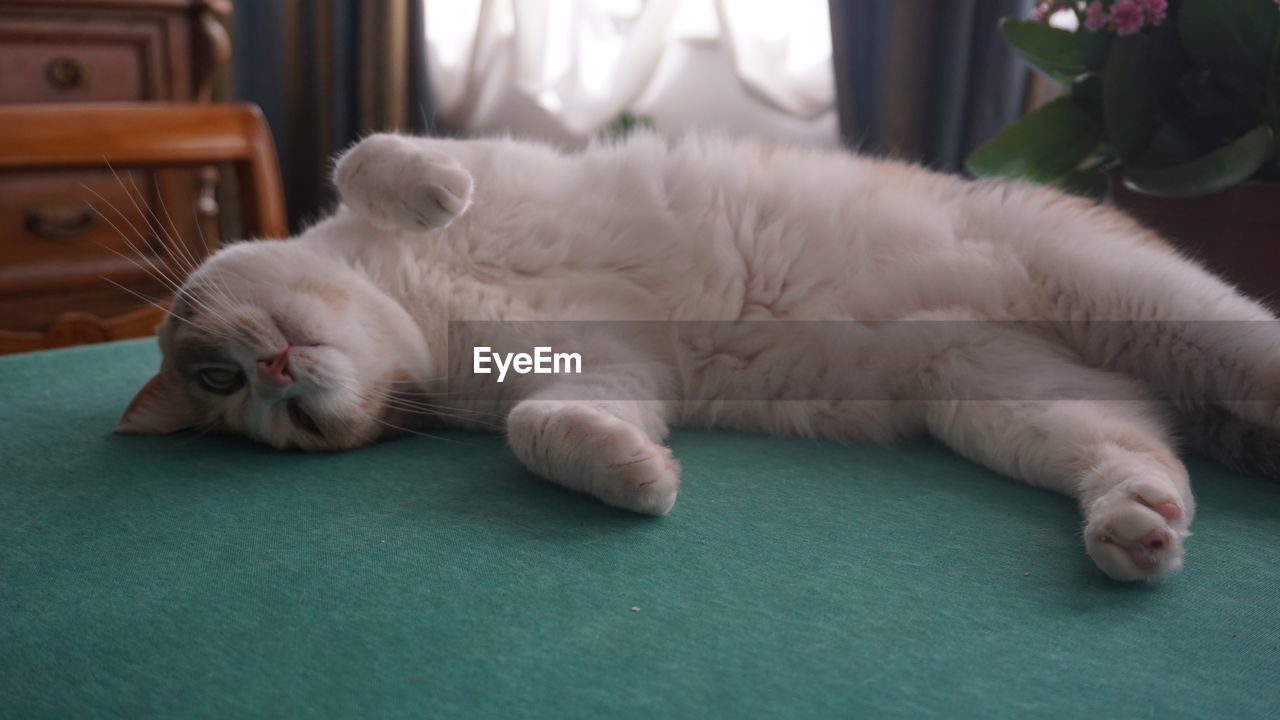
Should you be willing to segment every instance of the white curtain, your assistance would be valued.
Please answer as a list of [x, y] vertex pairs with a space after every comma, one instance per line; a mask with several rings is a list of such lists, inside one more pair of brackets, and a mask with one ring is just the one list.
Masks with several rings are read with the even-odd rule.
[[714, 42], [726, 57], [743, 89], [755, 100], [782, 114], [809, 121], [833, 110], [834, 92], [827, 0], [455, 0], [426, 0], [424, 17], [431, 77], [439, 116], [453, 127], [478, 131], [511, 130], [511, 118], [519, 115], [523, 132], [585, 138], [608, 126], [638, 101], [652, 85], [665, 52], [676, 42]]

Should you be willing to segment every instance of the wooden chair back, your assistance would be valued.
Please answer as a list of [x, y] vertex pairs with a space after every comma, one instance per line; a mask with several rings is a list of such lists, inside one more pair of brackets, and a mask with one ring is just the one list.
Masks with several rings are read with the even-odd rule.
[[[271, 136], [259, 109], [249, 104], [91, 103], [87, 104], [0, 105], [0, 173], [21, 173], [112, 168], [118, 170], [231, 165], [237, 178], [239, 205], [244, 234], [254, 238], [287, 237], [287, 225], [281, 181]], [[44, 332], [0, 329], [0, 354], [73, 344], [86, 341], [119, 339], [150, 334], [163, 316], [163, 309], [148, 306], [116, 317], [97, 317], [91, 308], [63, 313]]]

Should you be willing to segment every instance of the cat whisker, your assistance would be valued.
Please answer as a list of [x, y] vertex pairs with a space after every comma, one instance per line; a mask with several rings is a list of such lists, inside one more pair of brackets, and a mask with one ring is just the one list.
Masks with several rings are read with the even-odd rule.
[[473, 420], [479, 422], [486, 418], [502, 420], [503, 416], [498, 413], [494, 413], [465, 408], [417, 403], [406, 403], [392, 399], [387, 401], [399, 406], [403, 409], [409, 409], [436, 414], [447, 415], [454, 418]]
[[216, 418], [210, 417], [188, 429], [191, 431], [188, 436], [180, 445], [184, 447], [189, 444], [206, 437], [214, 431], [216, 426]]
[[376, 387], [362, 388], [350, 382], [345, 382], [345, 386], [363, 400], [371, 400], [379, 402], [385, 407], [412, 414], [454, 419], [471, 423], [494, 430], [501, 430], [502, 425], [491, 422], [486, 418], [502, 418], [495, 414], [463, 408], [449, 407], [403, 399], [395, 394], [385, 392]]
[[397, 391], [389, 392], [376, 388], [369, 388], [363, 392], [366, 396], [378, 399], [393, 401], [404, 404], [433, 409], [445, 409], [461, 413], [469, 413], [494, 417], [500, 417], [500, 415], [484, 411], [454, 406], [448, 406], [421, 400], [414, 399], [410, 394]]
[[101, 279], [109, 283], [148, 304], [155, 307], [176, 320], [229, 341], [233, 341], [236, 339], [231, 336], [214, 332], [206, 328], [201, 328], [190, 321], [174, 313], [157, 300], [121, 284], [116, 281], [101, 275]]
[[[205, 328], [200, 328], [186, 319], [174, 313], [157, 300], [149, 297], [120, 283], [105, 276], [100, 276], [101, 279], [128, 293], [140, 300], [163, 311], [166, 315], [187, 324], [207, 332], [212, 332]], [[215, 333], [211, 333], [217, 336], [229, 340], [235, 340], [232, 337]]]
[[176, 287], [168, 277], [153, 270], [142, 264], [132, 257], [124, 253], [101, 242], [96, 242], [97, 245], [129, 262], [166, 288], [172, 291], [177, 292], [180, 288]]
[[[120, 227], [95, 206], [91, 205], [91, 209], [118, 234], [132, 252], [147, 263], [154, 272], [151, 277], [162, 282], [176, 292], [182, 283], [175, 277], [171, 276], [170, 271], [156, 264], [147, 253], [143, 252]], [[138, 234], [141, 241], [145, 244], [146, 240], [132, 223], [112, 204], [94, 190], [86, 185], [84, 187], [96, 196], [108, 207], [114, 211], [134, 232]]]
[[[211, 273], [207, 276], [211, 282], [216, 283], [224, 290], [224, 295], [234, 309], [242, 310], [250, 307], [251, 303], [259, 303], [258, 297], [254, 292], [255, 287], [267, 285], [263, 282], [246, 276], [233, 270], [224, 267], [218, 269], [216, 274]], [[238, 281], [245, 293], [244, 296], [233, 296], [226, 282], [226, 277], [233, 277]]]
[[460, 390], [420, 391], [403, 390], [397, 389], [392, 391], [399, 396], [413, 398], [442, 398], [455, 397], [467, 394], [470, 390]]
[[411, 410], [392, 407], [391, 409], [414, 416], [428, 416], [445, 420], [450, 420], [462, 426], [463, 425], [495, 432], [501, 432], [503, 425], [473, 418], [417, 410]]
[[[182, 296], [182, 282], [177, 278], [170, 275], [167, 268], [156, 264], [152, 259], [132, 242], [127, 233], [95, 206], [90, 205], [94, 212], [116, 232], [137, 257], [146, 262], [146, 267], [136, 259], [125, 254], [100, 242], [98, 244], [105, 249], [129, 261], [152, 278], [176, 294]], [[83, 186], [125, 221], [137, 233], [137, 228], [130, 223], [120, 210], [99, 193], [92, 188]], [[203, 303], [188, 294], [184, 296], [191, 302], [212, 314], [217, 315], [207, 303]]]
[[133, 258], [98, 241], [98, 245], [129, 262], [177, 296], [185, 297], [190, 302], [197, 305], [216, 318], [219, 316], [216, 311], [192, 297], [180, 287], [173, 284], [173, 281], [166, 276], [161, 275], [145, 266]]
[[[130, 175], [130, 181], [137, 196], [137, 199], [108, 159], [104, 156], [103, 160], [119, 186], [131, 203], [136, 211], [151, 233], [151, 237], [155, 239], [163, 250], [167, 260], [177, 256], [167, 244], [165, 235], [156, 231], [156, 228], [148, 217], [148, 212], [144, 212], [138, 198], [142, 199], [145, 205], [145, 198], [138, 187], [134, 178]], [[140, 239], [145, 242], [145, 237], [132, 223], [125, 218]], [[189, 273], [191, 268], [185, 268], [179, 264], [179, 269]], [[123, 213], [116, 209], [117, 213], [124, 217]], [[182, 258], [177, 258], [181, 262]]]
[[[183, 277], [198, 268], [198, 262], [178, 239], [179, 232], [161, 198], [162, 207], [173, 229], [173, 234], [167, 232], [157, 216], [150, 210], [150, 220], [113, 166], [104, 158], [106, 164], [134, 207], [148, 224], [148, 228], [164, 251], [166, 257], [172, 259]], [[102, 213], [95, 208], [99, 215], [113, 227], [134, 253], [142, 258], [154, 271], [151, 276], [164, 284], [177, 295], [198, 306], [225, 327], [232, 327], [232, 323], [208, 303], [198, 299], [192, 293], [182, 293], [183, 282], [177, 277], [167, 273], [170, 263], [159, 266], [145, 253], [132, 242], [127, 234]], [[145, 242], [145, 238], [135, 225], [116, 207], [91, 188], [87, 188], [108, 206]], [[224, 288], [220, 298], [235, 310], [244, 305], [233, 301]], [[138, 197], [146, 200], [132, 177], [130, 181]], [[208, 248], [201, 229], [202, 243]], [[133, 263], [141, 269], [145, 270], [138, 262]]]
[[[224, 268], [219, 274], [210, 276], [210, 282], [220, 299], [236, 310], [244, 310], [248, 308], [248, 303], [234, 295], [222, 274], [228, 271]], [[207, 256], [212, 255], [213, 251], [203, 231], [202, 223], [196, 222], [195, 224], [198, 236]], [[234, 276], [244, 284], [251, 286], [258, 283], [250, 279], [236, 272]], [[198, 216], [198, 209], [193, 205], [192, 210], [193, 216]], [[168, 211], [164, 208], [167, 216]]]
[[[214, 251], [208, 242], [206, 237], [203, 232], [202, 225], [199, 222], [195, 223], [199, 239], [204, 250], [206, 256], [212, 255]], [[199, 208], [193, 203], [192, 211], [194, 217], [199, 217]], [[165, 212], [167, 218], [168, 212], [167, 207], [164, 207], [162, 202], [162, 208]], [[172, 225], [172, 220], [170, 217], [170, 222]]]
[[[131, 263], [175, 294], [175, 296], [182, 297], [203, 310], [219, 324], [225, 327], [231, 327], [231, 323], [215, 310], [179, 287], [173, 285], [167, 277], [159, 276], [134, 259], [116, 249], [99, 242], [98, 245]], [[186, 322], [193, 327], [198, 327], [167, 308], [163, 308], [168, 314]], [[209, 330], [213, 334], [224, 339], [234, 340], [234, 336]], [[108, 278], [103, 278], [114, 285], [137, 295], [137, 293]]]
[[455, 443], [474, 447], [474, 443], [439, 436], [415, 430], [397, 425], [371, 415], [370, 417], [376, 422], [387, 427], [406, 433], [436, 440]]
[[445, 418], [470, 423], [494, 430], [499, 430], [503, 427], [503, 423], [497, 423], [478, 417], [453, 412], [448, 408], [413, 406], [403, 406], [391, 401], [386, 401], [384, 406], [392, 409], [411, 414]]
[[[148, 228], [168, 257], [176, 260], [183, 275], [189, 275], [195, 268], [198, 263], [185, 252], [185, 248], [180, 241], [180, 234], [175, 231], [172, 235], [160, 222], [151, 205], [145, 202], [145, 197], [138, 186], [135, 179], [131, 174], [130, 181], [134, 192], [146, 207], [147, 212], [143, 213], [138, 201], [130, 191], [121, 183], [122, 188], [138, 210], [147, 224]], [[163, 203], [158, 184], [155, 185], [156, 199]]]
[[[232, 297], [233, 293], [220, 275], [212, 279], [221, 300], [238, 309], [242, 309], [244, 305]], [[200, 242], [204, 249], [206, 258], [214, 253], [203, 232], [202, 224], [198, 220], [195, 224]], [[162, 207], [172, 226], [173, 222], [166, 207], [162, 203]], [[193, 205], [192, 210], [193, 217], [198, 217], [198, 208]]]
[[[386, 381], [385, 384], [392, 385], [409, 385], [413, 386], [436, 385], [456, 380], [470, 379], [471, 375], [461, 374], [438, 376], [421, 380], [414, 379], [410, 380], [396, 380]], [[395, 392], [406, 395], [419, 396], [436, 396], [457, 395], [468, 391], [438, 390], [396, 390]]]
[[[148, 235], [144, 234], [120, 209], [91, 187], [82, 183], [83, 187], [93, 194], [116, 214], [135, 234], [142, 245], [149, 245]], [[121, 189], [142, 218], [148, 225], [152, 238], [159, 242], [166, 255], [168, 255], [168, 248], [164, 246], [163, 241], [154, 231], [142, 210], [119, 175], [104, 156], [104, 162], [112, 173]], [[140, 255], [145, 255], [138, 248], [134, 247], [129, 235], [125, 233], [112, 222], [112, 226], [132, 249]]]
[[[153, 176], [153, 187], [161, 210], [164, 214], [173, 237], [178, 238], [182, 235], [176, 225], [163, 199], [163, 196], [159, 189], [158, 181]], [[213, 253], [205, 239], [203, 233], [200, 222], [196, 222], [195, 225], [205, 252], [205, 257]], [[198, 218], [197, 208], [193, 204], [192, 213], [193, 217]]]

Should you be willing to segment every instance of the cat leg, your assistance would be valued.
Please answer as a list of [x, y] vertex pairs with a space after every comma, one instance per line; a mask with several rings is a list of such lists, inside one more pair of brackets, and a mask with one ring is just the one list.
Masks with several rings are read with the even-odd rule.
[[[1146, 379], [1153, 388], [1185, 409], [1216, 405], [1251, 423], [1280, 429], [1280, 324], [1269, 312], [1192, 265], [1172, 256], [1159, 259], [1168, 266], [1169, 273], [1150, 282], [1154, 262], [1127, 277], [1118, 269], [1088, 269], [1099, 288], [1090, 299], [1079, 302], [1092, 306], [1075, 319], [1059, 324], [1060, 334], [1092, 364]], [[1127, 313], [1133, 319], [1113, 319]]]
[[508, 442], [518, 458], [536, 475], [597, 498], [609, 505], [640, 513], [659, 515], [667, 513], [674, 505], [679, 485], [680, 469], [669, 449], [659, 443], [666, 432], [663, 402], [603, 399], [611, 393], [604, 389], [599, 392], [600, 399], [583, 399], [584, 391], [576, 384], [572, 400], [557, 399], [553, 389], [517, 403], [507, 418]]
[[[1137, 380], [1071, 362], [1059, 353], [1030, 342], [1013, 341], [986, 345], [968, 355], [962, 351], [934, 360], [928, 394], [939, 399], [925, 403], [926, 424], [931, 434], [961, 454], [1005, 474], [1075, 497], [1083, 511], [1085, 548], [1098, 567], [1114, 579], [1126, 581], [1149, 579], [1181, 567], [1184, 543], [1195, 508], [1187, 472], [1173, 450], [1160, 404], [1147, 399], [1106, 400], [1140, 397], [1143, 387]], [[1000, 363], [1012, 353], [1015, 362]]]
[[1162, 238], [1117, 211], [1039, 188], [1018, 188], [1017, 202], [1005, 202], [992, 195], [985, 200], [992, 203], [979, 231], [1001, 235], [1022, 257], [1039, 300], [1048, 302], [1048, 317], [1055, 321], [1060, 335], [1092, 364], [1146, 378], [1158, 392], [1185, 407], [1217, 405], [1253, 423], [1280, 429], [1280, 323], [1272, 312], [1170, 247]]
[[1183, 544], [1195, 508], [1187, 473], [1155, 418], [1159, 409], [1153, 404], [1144, 409], [1101, 401], [1044, 401], [1034, 402], [970, 400], [932, 404], [926, 414], [930, 433], [961, 454], [1008, 475], [1076, 497], [1083, 512], [1085, 548], [1097, 566], [1114, 579], [1126, 581], [1149, 579], [1182, 566]]
[[334, 181], [343, 202], [352, 210], [380, 227], [391, 230], [425, 231], [444, 227], [467, 210], [472, 200], [473, 178], [457, 159], [406, 137], [392, 134], [376, 134], [364, 139], [340, 157], [336, 165]]
[[988, 239], [1020, 259], [1031, 292], [1010, 297], [1003, 310], [1013, 319], [1050, 320], [1056, 335], [1076, 349], [1090, 364], [1144, 378], [1162, 395], [1185, 408], [1217, 405], [1253, 423], [1280, 429], [1280, 324], [1273, 313], [1183, 255], [1155, 233], [1114, 209], [1042, 187], [994, 182], [973, 183], [963, 196], [964, 232], [971, 237]]

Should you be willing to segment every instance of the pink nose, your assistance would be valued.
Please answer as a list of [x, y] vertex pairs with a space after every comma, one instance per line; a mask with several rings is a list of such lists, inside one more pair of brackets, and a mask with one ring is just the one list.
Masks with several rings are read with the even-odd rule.
[[263, 379], [277, 387], [284, 387], [292, 383], [293, 379], [289, 371], [288, 358], [288, 349], [266, 359], [260, 359], [257, 364], [259, 374]]
[[1140, 545], [1148, 550], [1160, 550], [1170, 544], [1170, 539], [1168, 534], [1162, 530], [1153, 530], [1144, 536], [1138, 541]]

